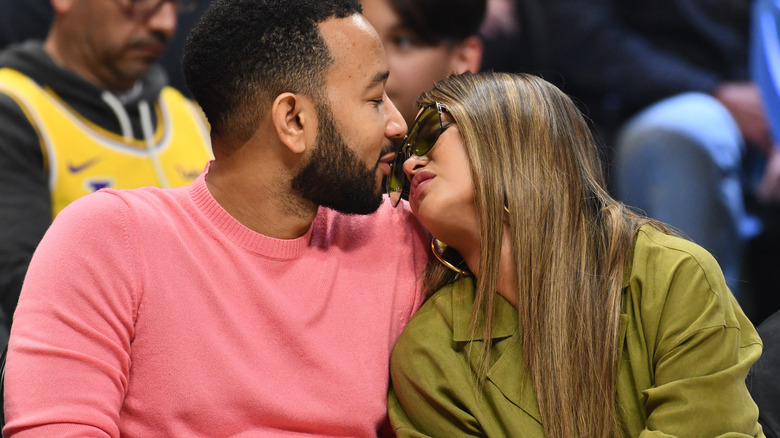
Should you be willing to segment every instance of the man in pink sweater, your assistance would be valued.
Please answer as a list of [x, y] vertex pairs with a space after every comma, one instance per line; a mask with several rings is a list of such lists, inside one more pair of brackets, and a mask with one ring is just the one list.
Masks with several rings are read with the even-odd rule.
[[377, 436], [385, 420], [389, 354], [398, 334], [422, 301], [417, 276], [427, 259], [426, 235], [406, 208], [392, 209], [379, 186], [389, 169], [391, 139], [403, 136], [406, 123], [384, 92], [388, 69], [382, 45], [374, 29], [362, 18], [357, 0], [217, 0], [188, 38], [183, 63], [187, 83], [211, 124], [214, 160], [192, 186], [175, 189], [104, 190], [78, 200], [59, 214], [34, 255], [14, 318], [5, 378], [5, 437], [225, 437]]

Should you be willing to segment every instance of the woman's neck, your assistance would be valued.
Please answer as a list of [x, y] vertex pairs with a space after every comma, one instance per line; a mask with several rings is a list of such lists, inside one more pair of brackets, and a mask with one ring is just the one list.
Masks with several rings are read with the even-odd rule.
[[[502, 241], [496, 292], [517, 308], [518, 305], [517, 284], [515, 280], [517, 267], [514, 263], [512, 251], [512, 245], [510, 233], [505, 229], [503, 234]], [[479, 276], [479, 265], [480, 259], [479, 248], [478, 246], [471, 251], [459, 251], [469, 268], [476, 278]]]
[[501, 252], [499, 264], [499, 271], [497, 285], [497, 293], [507, 300], [511, 304], [516, 308], [518, 307], [518, 300], [516, 276], [517, 267], [514, 262], [510, 232], [509, 234], [505, 228], [502, 239]]

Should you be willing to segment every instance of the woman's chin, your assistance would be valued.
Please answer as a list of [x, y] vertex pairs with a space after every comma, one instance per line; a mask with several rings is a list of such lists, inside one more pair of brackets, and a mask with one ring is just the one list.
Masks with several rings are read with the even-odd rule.
[[424, 205], [410, 204], [413, 213], [422, 226], [435, 235], [432, 231], [440, 228], [441, 218], [439, 218]]

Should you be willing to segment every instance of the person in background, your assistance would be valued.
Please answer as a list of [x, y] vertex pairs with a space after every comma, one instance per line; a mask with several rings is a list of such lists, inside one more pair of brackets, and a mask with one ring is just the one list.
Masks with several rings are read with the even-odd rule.
[[454, 1], [432, 0], [361, 0], [364, 15], [376, 29], [382, 40], [388, 59], [391, 75], [387, 83], [388, 95], [398, 108], [408, 125], [412, 122], [417, 111], [416, 98], [436, 81], [452, 73], [477, 72], [481, 66], [483, 46], [478, 33], [486, 11], [486, 0], [458, 0]]
[[753, 175], [745, 156], [764, 156], [771, 148], [768, 126], [759, 91], [748, 75], [749, 1], [711, 0], [644, 0], [628, 2], [613, 0], [551, 0], [543, 3], [547, 17], [553, 65], [564, 81], [563, 90], [579, 100], [610, 152], [606, 158], [611, 177], [610, 186], [617, 199], [673, 226], [714, 254], [723, 270], [729, 285], [738, 297], [751, 298], [738, 292], [744, 280], [741, 270], [746, 243], [760, 232], [760, 222], [746, 210], [745, 194], [754, 193]]
[[390, 421], [398, 437], [445, 436], [600, 437], [659, 435], [687, 437], [740, 436], [763, 437], [757, 409], [745, 385], [746, 374], [763, 350], [760, 338], [729, 290], [714, 258], [700, 246], [674, 235], [663, 223], [633, 213], [607, 193], [596, 143], [584, 118], [567, 94], [537, 76], [489, 73], [451, 75], [418, 99], [422, 108], [399, 152], [388, 180], [391, 197], [397, 200], [403, 179], [411, 179], [409, 203], [414, 214], [434, 237], [432, 246], [441, 263], [431, 265], [425, 278], [426, 290], [433, 293], [403, 331], [391, 354]]
[[[202, 171], [211, 157], [207, 126], [200, 110], [180, 93], [166, 84], [165, 76], [155, 63], [175, 31], [178, 14], [192, 6], [188, 0], [99, 1], [87, 0], [52, 0], [55, 17], [45, 42], [32, 41], [0, 51], [0, 241], [0, 309], [4, 318], [2, 329], [8, 331], [31, 255], [52, 220], [64, 207], [79, 197], [103, 188], [126, 188], [146, 186], [179, 186], [191, 183]], [[1, 341], [5, 348], [7, 333]]]
[[768, 152], [766, 170], [757, 187], [757, 197], [766, 204], [780, 205], [780, 4], [772, 0], [758, 0], [753, 3], [753, 13], [751, 18], [750, 63], [751, 76], [755, 82], [760, 93], [765, 109], [773, 146]]
[[549, 74], [551, 51], [549, 47], [548, 26], [542, 6], [543, 0], [487, 0], [486, 16], [479, 31], [484, 47], [482, 70], [519, 73], [532, 73], [543, 77], [547, 80], [555, 79], [554, 75]]
[[407, 207], [393, 209], [380, 184], [394, 155], [392, 141], [406, 133], [406, 123], [384, 91], [389, 69], [378, 34], [361, 14], [358, 0], [215, 0], [189, 35], [182, 64], [187, 84], [210, 123], [214, 159], [198, 179], [186, 187], [103, 190], [80, 198], [61, 211], [37, 248], [25, 280], [10, 338], [5, 375], [5, 437], [111, 436], [134, 437], [293, 436], [376, 437], [387, 421], [388, 364], [392, 345], [423, 299], [417, 279], [428, 258], [426, 235]]
[[[46, 38], [54, 16], [54, 12], [50, 0], [0, 0], [0, 25], [0, 49], [30, 40], [42, 40]], [[186, 87], [181, 71], [181, 55], [185, 39], [189, 31], [208, 6], [211, 0], [193, 0], [185, 2], [188, 6], [185, 11], [180, 12], [177, 22], [177, 30], [168, 42], [165, 50], [158, 58], [159, 65], [163, 68], [168, 78], [168, 84], [189, 97], [189, 91]]]

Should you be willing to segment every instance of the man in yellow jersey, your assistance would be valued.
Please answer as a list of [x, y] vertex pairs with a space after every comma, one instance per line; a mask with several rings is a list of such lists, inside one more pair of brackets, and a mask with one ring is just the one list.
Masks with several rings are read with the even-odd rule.
[[171, 87], [156, 61], [176, 29], [178, 14], [192, 8], [191, 0], [50, 0], [56, 16], [45, 42], [29, 41], [0, 52], [0, 243], [0, 320], [0, 349], [7, 343], [7, 332], [31, 255], [54, 216], [72, 200], [102, 188], [130, 188], [144, 186], [179, 186], [191, 183], [203, 170], [211, 156], [207, 126], [200, 110]]

